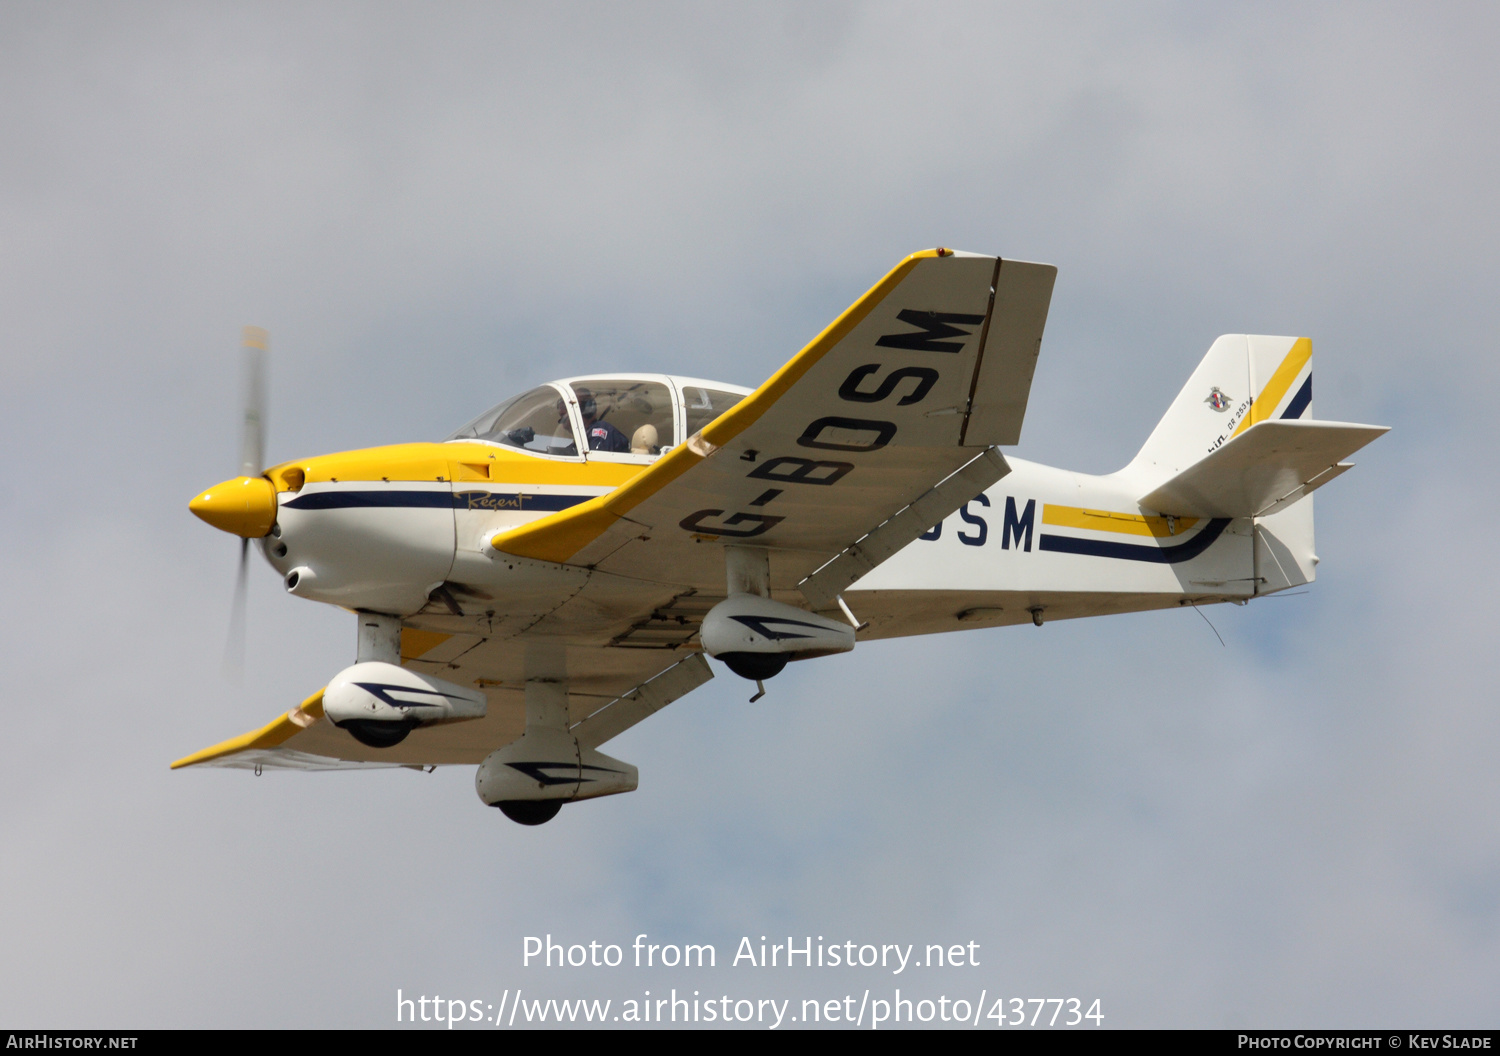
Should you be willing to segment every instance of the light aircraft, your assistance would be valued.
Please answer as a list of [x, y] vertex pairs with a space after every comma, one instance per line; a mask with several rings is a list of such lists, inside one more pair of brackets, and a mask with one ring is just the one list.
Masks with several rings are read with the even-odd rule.
[[613, 374], [552, 381], [496, 406], [440, 442], [368, 448], [261, 467], [264, 333], [247, 327], [245, 424], [241, 473], [191, 500], [198, 517], [243, 539], [241, 567], [253, 539], [292, 595], [343, 607], [357, 616], [356, 662], [267, 726], [178, 760], [173, 766], [321, 769], [474, 764], [478, 797], [521, 824], [545, 823], [566, 803], [636, 789], [637, 768], [600, 752], [599, 746], [712, 678], [711, 656], [758, 687], [792, 661], [845, 652], [873, 639], [1258, 598], [1312, 581], [1315, 571], [1312, 492], [1350, 467], [1343, 459], [1387, 430], [1382, 427], [1311, 420], [1311, 342], [1305, 338], [1234, 335], [1218, 338], [1136, 456], [1119, 472], [1092, 476], [1025, 462], [998, 450], [1018, 442], [1057, 269], [940, 248], [908, 256], [756, 390], [665, 374]]

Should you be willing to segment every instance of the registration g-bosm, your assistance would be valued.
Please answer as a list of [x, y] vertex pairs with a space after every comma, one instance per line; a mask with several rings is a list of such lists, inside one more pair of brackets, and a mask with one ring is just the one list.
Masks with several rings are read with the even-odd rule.
[[1098, 477], [1025, 462], [999, 450], [1018, 443], [1056, 272], [1055, 267], [938, 249], [908, 256], [756, 390], [680, 376], [614, 373], [545, 383], [486, 412], [442, 442], [401, 444], [300, 459], [262, 470], [265, 333], [247, 328], [245, 425], [241, 473], [191, 501], [198, 517], [245, 540], [256, 544], [292, 595], [349, 609], [358, 624], [354, 662], [268, 726], [180, 759], [174, 766], [322, 769], [473, 764], [479, 798], [524, 825], [549, 821], [564, 803], [636, 789], [637, 768], [598, 750], [609, 740], [714, 677], [711, 657], [758, 688], [790, 663], [850, 651], [881, 638], [1253, 599], [1311, 582], [1316, 568], [1312, 492], [1350, 468], [1344, 460], [1385, 428], [1312, 419], [1311, 342], [1306, 338], [1232, 335], [1217, 339], [1136, 456], [1120, 471]]

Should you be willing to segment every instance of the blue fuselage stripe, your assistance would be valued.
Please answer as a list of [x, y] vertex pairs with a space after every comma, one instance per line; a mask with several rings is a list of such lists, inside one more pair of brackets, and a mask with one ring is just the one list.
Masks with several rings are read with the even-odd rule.
[[1190, 560], [1200, 555], [1219, 537], [1230, 522], [1230, 518], [1213, 518], [1192, 538], [1180, 544], [1160, 547], [1046, 534], [1040, 536], [1039, 549], [1045, 551], [1158, 563], [1174, 564]]
[[302, 510], [320, 510], [363, 507], [405, 508], [453, 508], [453, 497], [450, 491], [346, 491], [340, 490], [312, 493], [303, 495], [283, 504], [286, 508]]
[[594, 496], [468, 491], [454, 493], [445, 491], [383, 491], [324, 491], [299, 496], [282, 504], [287, 508], [301, 510], [319, 510], [361, 508], [419, 508], [442, 509], [506, 510], [549, 512], [560, 511], [587, 501]]

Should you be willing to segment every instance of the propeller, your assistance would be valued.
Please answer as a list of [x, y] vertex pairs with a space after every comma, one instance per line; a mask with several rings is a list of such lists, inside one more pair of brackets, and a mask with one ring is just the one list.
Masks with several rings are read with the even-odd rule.
[[223, 675], [236, 683], [241, 681], [244, 669], [246, 646], [246, 615], [249, 539], [242, 539], [236, 584], [233, 596], [228, 632], [223, 656], [222, 667]]
[[[265, 438], [265, 412], [269, 351], [269, 335], [263, 328], [245, 325], [242, 332], [240, 360], [241, 430], [239, 478], [259, 478], [264, 464]], [[242, 678], [245, 660], [247, 589], [250, 537], [242, 535], [238, 570], [223, 661], [223, 674], [237, 682]]]
[[265, 411], [269, 348], [269, 334], [263, 328], [246, 325], [243, 329], [240, 356], [240, 369], [242, 412], [240, 475], [248, 477], [259, 476], [264, 468], [265, 425]]

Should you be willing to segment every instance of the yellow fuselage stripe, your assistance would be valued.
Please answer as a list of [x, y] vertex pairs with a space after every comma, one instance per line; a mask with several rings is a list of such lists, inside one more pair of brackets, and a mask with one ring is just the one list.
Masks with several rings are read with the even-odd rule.
[[1199, 519], [1194, 517], [1175, 518], [1176, 533], [1172, 532], [1167, 518], [1162, 516], [1148, 516], [1049, 504], [1044, 505], [1042, 523], [1055, 526], [1165, 538], [1191, 528]]
[[290, 490], [288, 481], [293, 473], [300, 474], [299, 488], [307, 483], [388, 481], [393, 482], [458, 482], [488, 481], [498, 485], [546, 484], [580, 486], [615, 487], [644, 471], [643, 465], [594, 461], [555, 460], [519, 451], [494, 447], [486, 444], [444, 443], [407, 443], [336, 453], [281, 464], [265, 471], [279, 492]]
[[419, 658], [451, 638], [450, 634], [406, 627], [400, 630], [400, 655], [403, 660]]

